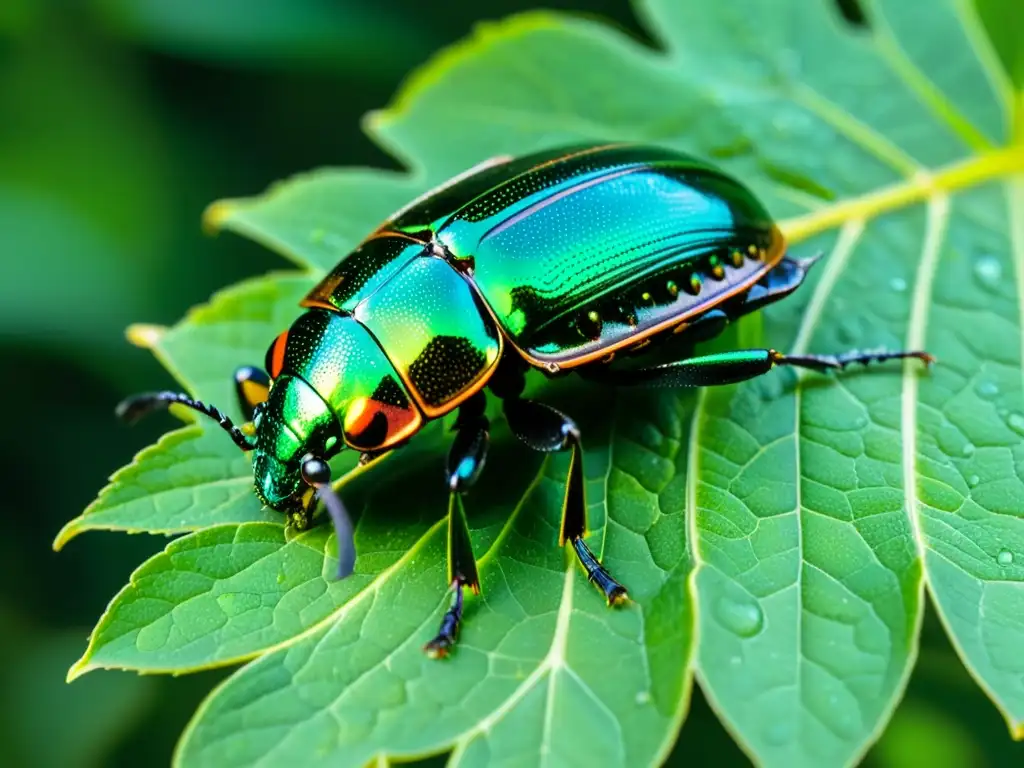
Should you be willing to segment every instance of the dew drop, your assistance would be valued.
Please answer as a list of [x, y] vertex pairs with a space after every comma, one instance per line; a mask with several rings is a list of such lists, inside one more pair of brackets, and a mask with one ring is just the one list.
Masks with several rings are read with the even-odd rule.
[[741, 637], [753, 637], [762, 630], [764, 622], [763, 612], [759, 606], [752, 598], [746, 597], [738, 599], [730, 597], [723, 597], [716, 603], [715, 614], [722, 626]]
[[740, 666], [742, 662], [742, 657], [735, 655], [731, 657], [729, 661], [731, 666], [736, 667]]
[[976, 446], [970, 442], [966, 442], [962, 448], [962, 452], [963, 456], [968, 457], [972, 456], [976, 450]]
[[980, 478], [977, 474], [972, 474], [967, 478], [967, 482], [970, 488], [976, 487], [980, 482]]
[[982, 285], [989, 288], [994, 288], [999, 284], [1002, 278], [1002, 266], [999, 260], [992, 256], [984, 256], [976, 260], [974, 270], [975, 276]]
[[889, 284], [891, 289], [896, 292], [904, 292], [907, 288], [907, 284], [906, 280], [900, 277], [895, 277], [890, 280]]
[[993, 399], [999, 392], [998, 386], [994, 382], [988, 381], [982, 381], [977, 384], [975, 390], [978, 396], [987, 399]]
[[1014, 561], [1014, 554], [1009, 550], [1003, 549], [998, 552], [997, 561], [999, 565], [1004, 567], [1012, 565]]
[[1024, 415], [1017, 412], [1013, 412], [1008, 415], [1007, 419], [1007, 423], [1010, 428], [1019, 434], [1024, 435]]
[[792, 723], [787, 721], [779, 721], [766, 728], [764, 732], [764, 739], [769, 744], [777, 747], [785, 745], [793, 740], [794, 732], [794, 727]]
[[636, 694], [635, 699], [636, 704], [641, 706], [646, 704], [650, 702], [651, 696], [648, 691], [641, 691]]

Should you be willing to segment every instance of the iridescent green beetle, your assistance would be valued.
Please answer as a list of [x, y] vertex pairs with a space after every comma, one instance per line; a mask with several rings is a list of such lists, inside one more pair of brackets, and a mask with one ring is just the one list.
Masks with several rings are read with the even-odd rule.
[[[533, 367], [551, 376], [572, 370], [609, 384], [687, 387], [724, 384], [757, 377], [780, 363], [823, 371], [856, 363], [910, 357], [932, 361], [924, 351], [787, 356], [768, 348], [693, 356], [693, 344], [719, 334], [728, 323], [790, 293], [800, 285], [812, 261], [787, 258], [784, 237], [759, 201], [741, 184], [703, 161], [661, 148], [618, 144], [564, 148], [518, 158], [500, 157], [481, 164], [398, 211], [337, 266], [301, 303], [308, 310], [269, 346], [265, 372], [246, 367], [235, 373], [239, 396], [251, 427], [241, 430], [215, 408], [174, 393], [149, 393], [123, 402], [119, 412], [130, 420], [161, 404], [177, 402], [214, 417], [243, 450], [254, 452], [255, 489], [264, 504], [285, 513], [298, 528], [310, 524], [315, 498], [323, 499], [337, 531], [341, 578], [353, 571], [355, 557], [351, 523], [332, 487], [326, 461], [345, 447], [371, 458], [405, 443], [426, 423], [458, 409], [457, 434], [448, 457], [451, 606], [426, 651], [443, 657], [456, 641], [465, 588], [479, 591], [477, 571], [458, 498], [480, 476], [489, 443], [484, 389], [500, 398], [511, 432], [537, 451], [572, 451], [559, 542], [571, 544], [587, 574], [612, 605], [626, 600], [626, 590], [608, 573], [584, 542], [586, 506], [579, 430], [571, 418], [542, 403], [521, 398], [526, 372]], [[615, 358], [653, 348], [671, 354], [670, 362], [625, 368]]]

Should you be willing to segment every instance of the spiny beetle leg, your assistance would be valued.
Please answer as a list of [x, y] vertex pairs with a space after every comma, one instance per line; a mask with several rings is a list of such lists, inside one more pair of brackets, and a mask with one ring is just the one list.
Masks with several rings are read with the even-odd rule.
[[454, 596], [451, 606], [444, 615], [437, 635], [424, 646], [424, 651], [430, 658], [439, 659], [447, 657], [456, 642], [462, 617], [464, 602], [463, 593], [464, 585], [459, 579], [451, 583], [454, 590]]
[[689, 358], [647, 368], [627, 369], [596, 369], [589, 374], [591, 378], [615, 385], [640, 385], [670, 388], [712, 386], [728, 384], [755, 378], [768, 372], [777, 364], [810, 369], [821, 372], [840, 369], [852, 364], [909, 358], [919, 359], [929, 365], [935, 359], [924, 351], [889, 351], [851, 352], [836, 356], [828, 355], [785, 355], [769, 348], [725, 352]]
[[930, 354], [923, 351], [899, 351], [883, 350], [856, 350], [836, 355], [784, 355], [773, 351], [775, 364], [787, 365], [811, 369], [821, 372], [832, 370], [840, 370], [852, 364], [866, 364], [898, 359], [919, 359], [927, 365], [933, 364], [935, 358]]
[[446, 472], [447, 482], [452, 493], [461, 493], [469, 489], [475, 483], [483, 469], [489, 445], [489, 422], [484, 414], [486, 399], [481, 391], [461, 405], [454, 427], [456, 434], [447, 459]]
[[475, 595], [480, 593], [479, 577], [465, 515], [460, 496], [456, 491], [450, 495], [448, 518], [448, 579], [454, 591], [453, 602], [442, 618], [437, 635], [424, 646], [425, 653], [432, 658], [444, 658], [456, 643], [463, 613], [463, 590], [468, 587]]
[[578, 537], [572, 540], [572, 545], [577, 556], [587, 573], [589, 581], [595, 584], [604, 593], [609, 605], [617, 605], [625, 602], [629, 599], [625, 588], [615, 580], [600, 562], [586, 544], [582, 537]]
[[461, 495], [475, 483], [484, 465], [489, 444], [488, 421], [484, 415], [485, 398], [481, 393], [465, 402], [460, 409], [455, 426], [457, 433], [449, 454], [446, 471], [450, 494], [449, 498], [447, 555], [448, 565], [448, 581], [454, 591], [453, 602], [442, 618], [438, 634], [424, 646], [424, 651], [432, 658], [446, 657], [457, 640], [463, 613], [463, 588], [468, 588], [476, 594], [480, 592], [479, 578]]
[[591, 373], [591, 378], [615, 385], [640, 385], [670, 388], [710, 386], [732, 383], [756, 377], [769, 372], [775, 363], [772, 350], [762, 349], [724, 352], [688, 358], [652, 367], [631, 369], [599, 369]]
[[570, 451], [570, 465], [563, 504], [559, 540], [560, 547], [570, 541], [577, 557], [587, 574], [588, 579], [601, 589], [610, 605], [619, 605], [628, 599], [627, 590], [614, 579], [587, 546], [583, 538], [586, 532], [586, 505], [582, 447], [578, 427], [570, 418], [546, 404], [517, 398], [504, 400], [504, 409], [511, 430], [523, 442], [535, 450], [545, 452]]

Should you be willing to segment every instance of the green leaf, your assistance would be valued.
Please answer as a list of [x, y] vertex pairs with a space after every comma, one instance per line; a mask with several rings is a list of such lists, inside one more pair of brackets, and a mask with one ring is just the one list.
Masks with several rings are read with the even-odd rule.
[[[518, 471], [502, 481], [502, 496], [497, 504], [490, 487], [466, 502], [484, 591], [481, 601], [471, 599], [457, 654], [450, 664], [426, 659], [420, 648], [433, 635], [443, 602], [445, 530], [435, 524], [414, 553], [368, 600], [353, 600], [332, 620], [263, 657], [223, 686], [185, 736], [178, 758], [182, 764], [243, 765], [261, 756], [275, 763], [343, 761], [360, 766], [378, 754], [420, 754], [455, 746], [456, 762], [492, 759], [529, 760], [540, 748], [553, 756], [643, 764], [665, 753], [685, 708], [690, 621], [684, 589], [689, 567], [682, 511], [661, 512], [658, 498], [682, 496], [678, 467], [685, 466], [686, 443], [678, 404], [668, 398], [657, 418], [677, 431], [662, 435], [641, 411], [626, 434], [612, 440], [612, 455], [591, 452], [588, 467], [591, 523], [599, 532], [603, 527], [607, 492], [617, 500], [607, 508], [617, 538], [605, 548], [605, 561], [630, 583], [637, 605], [610, 612], [581, 575], [550, 542], [557, 534], [566, 463], [561, 457], [544, 461], [532, 482]], [[594, 423], [597, 446], [609, 442]], [[444, 496], [424, 490], [440, 508]], [[489, 523], [477, 529], [482, 515]]]
[[205, 225], [214, 231], [227, 228], [276, 250], [302, 266], [322, 272], [328, 271], [357, 245], [370, 229], [422, 191], [422, 184], [403, 175], [374, 170], [343, 169], [312, 172], [298, 176], [269, 190], [264, 196], [254, 199], [222, 200], [210, 206], [204, 216]]
[[[374, 490], [358, 521], [357, 591], [331, 583], [323, 533], [308, 533], [313, 550], [264, 523], [196, 532], [144, 566], [101, 621], [83, 665], [180, 670], [258, 656], [220, 686], [197, 713], [178, 748], [179, 765], [347, 764], [453, 750], [452, 763], [583, 761], [627, 765], [654, 763], [666, 756], [687, 709], [692, 674], [737, 742], [758, 764], [828, 766], [855, 763], [887, 725], [913, 667], [927, 587], [961, 659], [1005, 716], [1014, 736], [1024, 737], [1024, 528], [1019, 507], [1024, 407], [1020, 308], [1024, 302], [1024, 105], [1014, 67], [1022, 41], [999, 36], [1012, 2], [941, 0], [922, 15], [900, 0], [862, 2], [869, 31], [846, 25], [831, 4], [792, 0], [646, 1], [638, 9], [662, 50], [652, 50], [597, 22], [533, 13], [483, 28], [411, 78], [392, 106], [367, 121], [371, 135], [413, 169], [408, 176], [334, 168], [301, 175], [259, 197], [218, 202], [206, 214], [210, 227], [231, 229], [274, 248], [312, 274], [255, 281], [228, 292], [152, 342], [159, 356], [192, 391], [221, 403], [230, 397], [232, 367], [260, 360], [268, 342], [296, 315], [295, 302], [315, 279], [402, 202], [488, 157], [578, 140], [650, 140], [716, 159], [764, 197], [798, 253], [827, 252], [804, 288], [719, 341], [800, 353], [880, 346], [926, 348], [940, 361], [926, 374], [915, 361], [828, 378], [782, 370], [750, 383], [689, 393], [608, 395], [570, 382], [540, 389], [579, 419], [586, 448], [592, 546], [635, 598], [627, 609], [611, 612], [555, 544], [566, 457], [537, 461], [498, 435], [488, 471], [465, 504], [484, 591], [470, 600], [459, 650], [445, 663], [420, 654], [446, 605], [440, 449], [407, 456], [408, 474], [397, 480], [398, 462], [359, 475]], [[318, 601], [264, 627], [293, 593], [267, 581], [276, 560], [293, 551], [304, 555], [300, 581]], [[227, 617], [217, 596], [260, 594], [260, 609]], [[152, 649], [137, 638], [175, 628], [174, 640]], [[266, 537], [238, 542], [239, 530]]]
[[198, 530], [208, 526], [259, 521], [280, 521], [280, 516], [263, 508], [253, 492], [251, 461], [219, 433], [189, 426], [167, 434], [155, 445], [141, 451], [135, 461], [115, 474], [108, 485], [82, 515], [67, 523], [57, 537], [54, 545], [58, 550], [78, 534], [88, 530], [115, 530], [171, 534]]

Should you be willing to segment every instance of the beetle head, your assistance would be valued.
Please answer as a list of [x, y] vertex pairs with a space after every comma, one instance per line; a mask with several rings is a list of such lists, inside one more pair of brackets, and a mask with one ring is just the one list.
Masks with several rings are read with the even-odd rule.
[[304, 481], [303, 472], [304, 461], [311, 458], [322, 461], [336, 453], [342, 446], [338, 421], [322, 398], [303, 379], [285, 374], [274, 382], [267, 400], [255, 414], [256, 443], [253, 464], [255, 489], [261, 500], [268, 506], [281, 512], [292, 513], [308, 509], [312, 500], [312, 483]]

